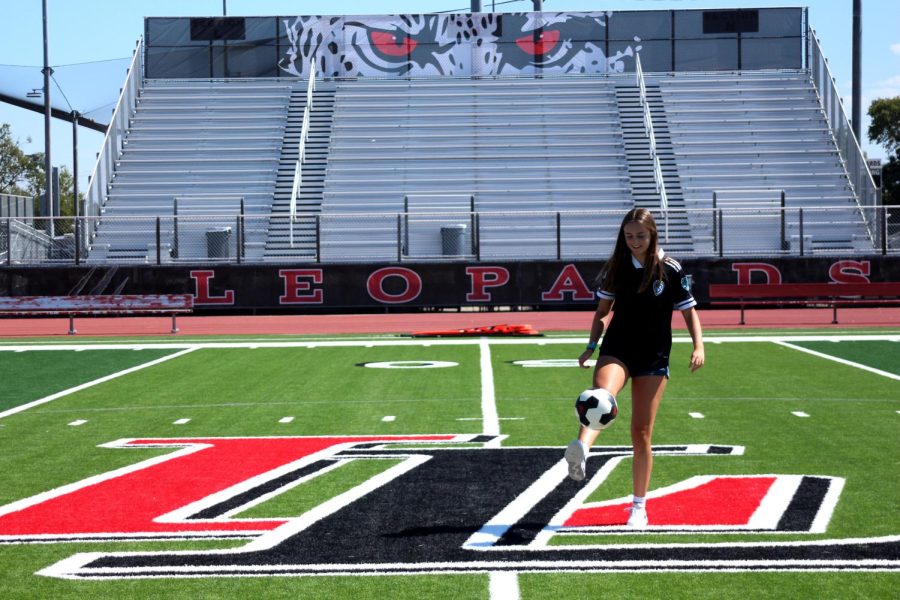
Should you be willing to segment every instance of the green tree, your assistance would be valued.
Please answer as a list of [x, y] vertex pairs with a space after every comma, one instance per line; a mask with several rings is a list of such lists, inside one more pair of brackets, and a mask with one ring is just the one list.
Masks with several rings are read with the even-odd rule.
[[[10, 125], [5, 123], [0, 126], [0, 193], [30, 196], [35, 196], [43, 186], [44, 178], [42, 165], [43, 159], [43, 154], [35, 155], [27, 155], [21, 148], [18, 141], [12, 138]], [[31, 142], [30, 137], [27, 142]]]
[[868, 131], [869, 140], [880, 144], [888, 151], [888, 162], [882, 165], [881, 177], [882, 181], [882, 197], [884, 204], [900, 204], [900, 97], [878, 99], [872, 102], [868, 111], [871, 121]]
[[[38, 198], [44, 191], [45, 182], [44, 171], [44, 153], [26, 154], [19, 145], [19, 141], [12, 137], [10, 125], [5, 123], [0, 126], [0, 193], [18, 195], [34, 198], [37, 206]], [[60, 216], [74, 216], [74, 177], [64, 166], [60, 171]], [[31, 142], [31, 138], [27, 138], [27, 143]], [[83, 193], [78, 196], [83, 199]]]

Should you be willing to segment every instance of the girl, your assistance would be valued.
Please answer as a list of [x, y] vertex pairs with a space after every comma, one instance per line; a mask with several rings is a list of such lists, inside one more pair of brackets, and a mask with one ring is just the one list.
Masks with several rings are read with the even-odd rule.
[[[678, 262], [666, 256], [658, 246], [657, 226], [650, 212], [637, 207], [625, 215], [619, 230], [614, 251], [600, 275], [599, 304], [594, 316], [588, 346], [579, 358], [579, 366], [586, 368], [585, 362], [591, 357], [604, 330], [604, 319], [615, 304], [614, 317], [603, 339], [593, 378], [593, 387], [605, 389], [615, 397], [631, 377], [632, 393], [631, 436], [633, 447], [633, 503], [626, 526], [639, 528], [647, 525], [645, 501], [652, 470], [651, 438], [656, 414], [669, 376], [669, 357], [672, 343], [671, 316], [673, 310], [681, 311], [693, 341], [690, 370], [695, 371], [705, 364], [701, 327], [691, 292], [691, 283]], [[600, 432], [581, 426], [577, 439], [568, 444], [565, 454], [570, 478], [579, 481], [585, 478], [585, 457]]]

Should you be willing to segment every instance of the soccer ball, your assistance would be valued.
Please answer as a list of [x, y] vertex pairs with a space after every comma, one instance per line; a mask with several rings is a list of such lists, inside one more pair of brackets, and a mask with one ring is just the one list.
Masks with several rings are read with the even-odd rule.
[[576, 414], [580, 423], [588, 428], [599, 431], [611, 425], [617, 416], [617, 405], [614, 396], [604, 389], [599, 388], [586, 390], [579, 395], [575, 404]]

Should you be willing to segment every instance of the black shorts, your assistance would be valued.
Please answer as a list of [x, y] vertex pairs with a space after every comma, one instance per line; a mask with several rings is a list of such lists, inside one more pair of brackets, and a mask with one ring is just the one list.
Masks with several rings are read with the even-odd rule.
[[628, 376], [632, 378], [644, 376], [660, 376], [669, 377], [669, 357], [668, 352], [644, 346], [638, 347], [618, 341], [615, 337], [604, 337], [600, 347], [599, 356], [608, 356], [616, 359], [624, 364], [628, 372]]

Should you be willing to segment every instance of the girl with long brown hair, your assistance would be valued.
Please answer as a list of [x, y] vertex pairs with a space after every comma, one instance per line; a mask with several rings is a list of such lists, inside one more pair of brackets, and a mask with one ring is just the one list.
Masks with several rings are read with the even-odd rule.
[[[631, 437], [633, 446], [633, 502], [627, 523], [629, 527], [645, 527], [648, 522], [645, 500], [652, 471], [652, 453], [651, 440], [656, 414], [669, 377], [669, 358], [672, 342], [671, 320], [674, 309], [682, 313], [694, 345], [689, 366], [692, 373], [703, 366], [705, 359], [701, 325], [695, 307], [697, 303], [691, 293], [691, 281], [678, 262], [665, 255], [659, 247], [657, 226], [651, 212], [636, 207], [626, 214], [619, 229], [614, 251], [601, 273], [597, 293], [599, 304], [594, 315], [588, 346], [579, 358], [579, 365], [585, 368], [603, 334], [603, 338], [593, 377], [593, 388], [603, 388], [615, 397], [630, 378], [632, 389]], [[599, 432], [582, 425], [576, 439], [569, 444], [565, 453], [571, 478], [579, 481], [585, 478], [586, 457]], [[612, 308], [614, 314], [604, 336], [605, 320]]]

